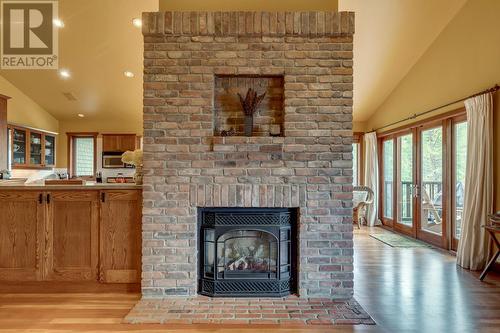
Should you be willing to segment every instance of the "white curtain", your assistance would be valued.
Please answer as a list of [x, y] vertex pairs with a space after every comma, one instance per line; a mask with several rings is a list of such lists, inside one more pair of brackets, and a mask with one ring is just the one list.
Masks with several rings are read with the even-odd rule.
[[488, 222], [488, 216], [493, 210], [493, 133], [493, 95], [489, 93], [465, 100], [465, 104], [467, 115], [467, 154], [464, 201], [461, 236], [459, 241], [457, 255], [457, 264], [467, 269], [476, 270], [482, 269], [488, 257], [489, 243], [486, 232], [481, 226]]
[[377, 207], [378, 209], [378, 196], [379, 176], [378, 165], [377, 142], [377, 136], [376, 132], [372, 132], [364, 135], [364, 146], [365, 156], [364, 161], [365, 165], [364, 172], [364, 185], [369, 187], [373, 190], [374, 194], [374, 198], [373, 202], [367, 209], [366, 216], [367, 214], [367, 222], [368, 226], [373, 226], [378, 224]]

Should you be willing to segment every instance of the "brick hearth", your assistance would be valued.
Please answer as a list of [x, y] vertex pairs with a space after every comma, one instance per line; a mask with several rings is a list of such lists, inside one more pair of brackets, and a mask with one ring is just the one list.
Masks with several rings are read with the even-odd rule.
[[146, 300], [139, 303], [124, 320], [129, 323], [201, 324], [205, 323], [218, 324], [261, 324], [284, 325], [301, 325], [364, 324], [371, 325], [375, 324], [369, 315], [352, 299], [347, 301], [339, 300], [335, 301], [327, 299], [309, 299], [294, 297], [280, 298], [276, 299], [262, 298], [239, 299], [233, 298], [212, 298], [201, 296], [190, 298], [172, 298], [160, 300]]

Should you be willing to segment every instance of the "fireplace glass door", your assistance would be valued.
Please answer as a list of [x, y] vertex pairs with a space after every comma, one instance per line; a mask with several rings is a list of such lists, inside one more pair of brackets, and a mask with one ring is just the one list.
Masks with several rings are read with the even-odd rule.
[[296, 231], [297, 210], [292, 208], [199, 208], [199, 215], [200, 248], [199, 291], [202, 295], [212, 296], [251, 297], [270, 296], [281, 297], [296, 292], [297, 258]]
[[271, 234], [265, 231], [253, 230], [232, 230], [222, 235], [217, 242], [218, 249], [217, 270], [219, 278], [243, 278], [246, 276], [253, 278], [262, 278], [267, 279], [272, 278], [276, 278], [277, 264], [277, 239]]

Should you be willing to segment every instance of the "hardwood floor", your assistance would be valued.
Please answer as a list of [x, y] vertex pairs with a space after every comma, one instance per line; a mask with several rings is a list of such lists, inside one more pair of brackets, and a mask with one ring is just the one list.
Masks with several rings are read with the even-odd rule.
[[380, 228], [369, 230], [365, 227], [355, 235], [355, 256], [354, 261], [355, 297], [376, 322], [378, 326], [390, 332], [500, 332], [500, 275], [493, 272], [482, 282], [478, 279], [480, 272], [472, 272], [459, 268], [455, 262], [455, 257], [442, 250], [430, 248], [393, 248], [369, 236], [370, 232], [385, 233], [390, 232]]
[[[263, 332], [276, 331], [290, 333], [317, 332], [498, 332], [500, 328], [500, 276], [496, 273], [490, 273], [483, 283], [478, 280], [479, 273], [471, 273], [456, 267], [455, 258], [443, 251], [426, 248], [392, 248], [369, 236], [369, 232], [389, 232], [378, 228], [369, 231], [365, 226], [355, 234], [355, 297], [376, 322], [376, 326], [298, 328], [282, 328], [258, 326]], [[126, 292], [124, 288], [117, 286], [99, 290], [89, 285], [84, 287], [85, 293], [74, 293], [74, 287], [61, 285], [56, 288], [66, 292], [56, 294], [49, 284], [39, 287], [33, 282], [22, 287], [1, 283], [0, 288], [0, 332], [117, 332], [218, 332], [222, 333], [235, 332], [256, 332], [255, 327], [236, 326], [215, 326], [193, 325], [188, 326], [134, 325], [121, 324], [122, 319], [139, 298], [137, 291]]]

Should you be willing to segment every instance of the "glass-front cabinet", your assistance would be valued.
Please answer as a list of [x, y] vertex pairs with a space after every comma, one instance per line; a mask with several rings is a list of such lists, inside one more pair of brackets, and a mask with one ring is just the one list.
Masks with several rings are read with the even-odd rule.
[[55, 135], [17, 126], [10, 126], [11, 132], [11, 145], [10, 145], [12, 168], [17, 169], [28, 168], [33, 169], [40, 168], [55, 167], [55, 158], [56, 140]]
[[34, 166], [42, 166], [42, 134], [40, 133], [34, 132], [30, 132], [30, 145], [29, 149], [30, 153], [30, 164]]
[[56, 143], [55, 136], [47, 134], [45, 134], [44, 137], [44, 152], [45, 166], [49, 167], [50, 166], [55, 166], [55, 145]]
[[12, 128], [12, 143], [11, 147], [12, 155], [12, 166], [23, 166], [27, 164], [27, 160], [26, 156], [27, 152], [27, 130], [16, 128]]

